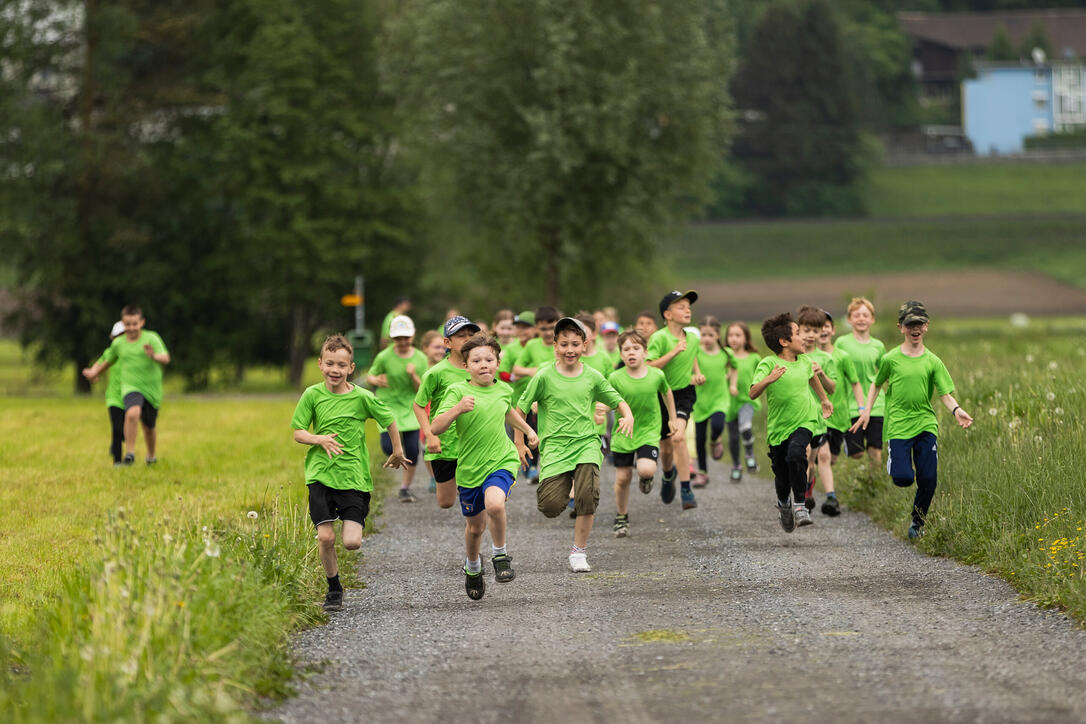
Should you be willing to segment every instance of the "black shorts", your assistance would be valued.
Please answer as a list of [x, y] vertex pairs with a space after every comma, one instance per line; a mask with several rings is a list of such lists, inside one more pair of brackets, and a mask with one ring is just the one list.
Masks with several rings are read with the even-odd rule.
[[[419, 460], [419, 430], [401, 432], [400, 435], [404, 456], [410, 461], [411, 465], [417, 465]], [[387, 431], [380, 433], [380, 442], [382, 450], [387, 456], [392, 454], [392, 448], [391, 437]]]
[[812, 451], [816, 450], [826, 443], [828, 440], [828, 432], [825, 432], [818, 435], [813, 435], [810, 443], [810, 447]]
[[432, 472], [437, 483], [443, 483], [455, 479], [457, 464], [457, 459], [435, 459], [430, 461]]
[[315, 526], [337, 520], [352, 521], [364, 526], [370, 505], [370, 493], [352, 489], [341, 490], [329, 487], [319, 482], [307, 483], [310, 517]]
[[123, 403], [125, 411], [133, 407], [141, 407], [140, 418], [142, 424], [149, 429], [154, 429], [157, 421], [158, 409], [151, 405], [141, 393], [137, 392], [130, 392], [124, 396]]
[[[696, 389], [692, 384], [684, 388], [672, 390], [676, 411], [676, 416], [682, 419], [689, 420], [696, 401]], [[660, 403], [661, 417], [661, 427], [660, 440], [670, 438], [669, 415], [666, 406], [661, 399]]]
[[613, 463], [616, 468], [623, 467], [633, 467], [635, 464], [635, 459], [650, 459], [657, 462], [659, 455], [659, 450], [657, 446], [649, 445], [643, 445], [633, 452], [620, 453], [616, 452], [613, 453]]
[[[872, 449], [883, 450], [883, 416], [873, 417], [869, 419], [867, 430], [858, 430], [854, 433], [850, 432], [845, 432], [845, 440], [847, 453], [850, 457], [863, 453], [865, 449]], [[853, 424], [857, 421], [859, 417], [851, 419]]]
[[831, 455], [836, 456], [840, 455], [845, 439], [845, 432], [831, 428], [828, 428], [826, 435], [826, 441], [828, 444]]

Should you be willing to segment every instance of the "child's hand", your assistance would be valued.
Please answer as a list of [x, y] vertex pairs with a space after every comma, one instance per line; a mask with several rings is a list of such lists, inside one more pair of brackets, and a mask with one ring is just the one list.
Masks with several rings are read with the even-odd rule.
[[819, 363], [815, 361], [811, 361], [811, 366], [813, 374], [818, 375], [822, 375], [823, 373], [822, 369]]
[[144, 344], [143, 349], [145, 353], [148, 357], [153, 359], [155, 353], [153, 347], [149, 344]]
[[736, 384], [729, 385], [729, 392], [731, 396], [736, 397], [738, 396], [739, 392]]
[[628, 437], [632, 436], [634, 421], [632, 414], [620, 418], [616, 426], [619, 431], [624, 435]]
[[426, 451], [431, 454], [440, 454], [442, 450], [440, 438], [434, 434], [430, 434], [426, 440]]
[[686, 351], [687, 347], [687, 334], [684, 332], [682, 336], [679, 338], [675, 348], [676, 356], [681, 353]]
[[472, 411], [475, 405], [475, 398], [471, 395], [467, 395], [460, 400], [457, 405], [457, 409], [460, 414]]
[[410, 376], [415, 376], [416, 370], [414, 363], [408, 363], [405, 368], [406, 373]]
[[824, 419], [827, 419], [832, 416], [833, 412], [833, 405], [831, 401], [827, 400], [821, 401], [822, 414]]
[[535, 431], [530, 431], [525, 437], [525, 441], [528, 448], [534, 449], [538, 449], [539, 443], [539, 437]]
[[776, 365], [773, 370], [766, 378], [770, 382], [774, 382], [781, 378], [786, 372], [787, 368], [781, 365]]
[[342, 446], [335, 438], [338, 433], [333, 433], [328, 435], [323, 435], [317, 436], [316, 444], [320, 445], [325, 451], [329, 458], [331, 458], [344, 452]]
[[606, 420], [606, 415], [609, 408], [602, 403], [595, 403], [594, 416], [594, 421], [597, 425], [604, 424]]
[[530, 463], [530, 454], [529, 447], [523, 443], [517, 447], [517, 450], [520, 462], [521, 468], [527, 470]]
[[973, 418], [967, 413], [959, 407], [954, 414], [956, 420], [962, 428], [969, 428], [973, 422]]
[[706, 377], [700, 373], [693, 374], [691, 380], [691, 384], [696, 386], [703, 385], [706, 381]]
[[82, 371], [83, 376], [90, 382], [94, 382], [98, 375], [93, 374], [91, 368], [84, 368]]
[[396, 453], [394, 452], [387, 460], [382, 467], [391, 469], [400, 468], [406, 468], [413, 464], [413, 461], [407, 460], [405, 456], [401, 453]]
[[855, 423], [849, 428], [849, 432], [854, 433], [861, 429], [865, 430], [867, 429], [870, 417], [869, 412], [865, 410], [860, 412], [859, 416]]
[[669, 418], [668, 422], [669, 432], [669, 437], [673, 439], [677, 439], [677, 435], [679, 431], [677, 423], [674, 419]]
[[389, 387], [386, 373], [381, 375], [371, 376], [370, 381], [375, 387], [380, 387], [385, 388]]

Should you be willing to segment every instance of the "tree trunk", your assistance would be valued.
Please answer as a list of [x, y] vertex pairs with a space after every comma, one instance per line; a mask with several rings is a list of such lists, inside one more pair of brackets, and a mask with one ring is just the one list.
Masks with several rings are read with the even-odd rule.
[[[76, 217], [77, 233], [83, 249], [95, 249], [91, 219], [94, 202], [93, 196], [96, 183], [93, 132], [95, 98], [96, 92], [94, 71], [96, 66], [99, 36], [97, 0], [86, 0], [84, 10], [85, 54], [78, 109], [81, 157], [77, 169], [78, 181]], [[90, 383], [82, 376], [82, 370], [90, 363], [84, 352], [76, 352], [75, 389], [77, 393], [86, 394], [90, 392]]]
[[[81, 355], [77, 355], [75, 361], [75, 373], [74, 386], [76, 394], [89, 394], [91, 391], [91, 383], [82, 375], [82, 370], [90, 365], [90, 361]], [[110, 373], [116, 373], [116, 370], [111, 370]]]
[[557, 250], [560, 246], [556, 240], [552, 245], [553, 251], [547, 255], [545, 274], [545, 298], [547, 304], [559, 308], [560, 294], [560, 271]]
[[289, 383], [296, 388], [301, 388], [304, 366], [308, 352], [308, 334], [305, 311], [300, 307], [296, 307], [293, 312], [289, 357], [290, 361], [289, 376]]

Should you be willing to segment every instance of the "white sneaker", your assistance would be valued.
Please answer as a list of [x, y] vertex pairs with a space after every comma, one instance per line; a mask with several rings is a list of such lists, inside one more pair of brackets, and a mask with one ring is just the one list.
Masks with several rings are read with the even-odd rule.
[[569, 563], [570, 567], [573, 572], [590, 572], [591, 568], [588, 563], [586, 553], [571, 553], [569, 556]]

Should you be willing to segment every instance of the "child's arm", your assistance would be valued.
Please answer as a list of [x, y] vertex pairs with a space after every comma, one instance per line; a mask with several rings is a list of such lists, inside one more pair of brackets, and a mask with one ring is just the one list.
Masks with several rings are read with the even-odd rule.
[[100, 360], [90, 367], [82, 370], [83, 375], [89, 382], [94, 382], [101, 373], [110, 367], [112, 363]]
[[514, 441], [522, 467], [528, 467], [529, 461], [529, 448], [537, 448], [539, 443], [538, 437], [525, 420], [517, 408], [510, 408], [506, 415], [505, 420], [514, 430]]
[[971, 426], [973, 419], [969, 414], [964, 411], [954, 398], [952, 394], [945, 394], [940, 397], [942, 402], [955, 418], [959, 425], [963, 428], [967, 428]]
[[726, 375], [729, 387], [729, 392], [733, 397], [737, 397], [739, 393], [737, 385], [738, 373], [737, 369], [729, 367], [727, 370]]
[[[686, 333], [678, 340], [677, 344], [669, 351], [656, 359], [646, 360], [648, 365], [662, 369], [675, 357], [679, 354], [686, 351], [687, 347]], [[697, 370], [697, 363], [695, 358], [695, 370]]]
[[809, 384], [819, 398], [821, 403], [822, 414], [824, 419], [828, 419], [833, 414], [833, 406], [828, 397], [819, 379], [819, 375], [815, 374], [809, 380]]
[[328, 435], [317, 435], [303, 429], [295, 429], [293, 435], [295, 441], [301, 444], [310, 445], [318, 445], [324, 449], [329, 458], [331, 458], [343, 452], [342, 446], [336, 439], [337, 433], [333, 433]]
[[866, 408], [862, 387], [858, 381], [852, 383], [853, 394], [860, 412], [863, 412]]
[[382, 467], [391, 469], [400, 468], [406, 468], [415, 463], [415, 461], [407, 460], [403, 452], [401, 437], [396, 423], [393, 420], [388, 426], [387, 430], [392, 446], [392, 453]]
[[389, 387], [386, 374], [374, 375], [371, 374], [366, 377], [366, 383], [373, 387], [382, 387], [386, 388]]
[[421, 384], [421, 377], [417, 373], [416, 366], [412, 363], [408, 363], [406, 366], [406, 372], [411, 378], [414, 389], [417, 390]]
[[828, 395], [832, 395], [835, 391], [836, 385], [834, 381], [826, 375], [824, 371], [817, 362], [812, 361], [811, 366], [815, 375]]
[[145, 353], [149, 358], [158, 363], [164, 365], [168, 365], [171, 361], [171, 357], [167, 351], [157, 352], [151, 344], [144, 344], [143, 347]]
[[678, 430], [677, 421], [677, 414], [675, 406], [673, 392], [667, 388], [666, 394], [662, 396], [669, 418], [668, 422], [670, 435], [674, 436]]
[[628, 437], [632, 436], [634, 421], [631, 409], [624, 400], [620, 400], [617, 406], [617, 409], [622, 417], [617, 421], [616, 428], [621, 432]]
[[475, 399], [473, 395], [465, 395], [455, 405], [435, 416], [430, 426], [430, 430], [436, 435], [440, 435], [446, 432], [459, 415], [474, 409]]
[[854, 432], [860, 429], [866, 430], [871, 416], [870, 412], [878, 393], [880, 386], [873, 381], [869, 389], [866, 404], [860, 406], [860, 413], [858, 419], [851, 427], [849, 431]]
[[705, 384], [707, 378], [702, 374], [698, 360], [697, 355], [695, 355], [693, 361], [693, 372], [691, 380], [691, 384], [696, 385], [694, 386]]
[[772, 371], [764, 378], [760, 381], [752, 384], [748, 395], [751, 400], [757, 399], [764, 391], [768, 386], [782, 377], [787, 370], [787, 368], [781, 365], [776, 365]]
[[426, 452], [433, 454], [437, 454], [441, 453], [441, 445], [440, 440], [437, 435], [433, 433], [425, 407], [420, 406], [417, 402], [413, 404], [413, 411], [420, 425], [420, 431], [426, 443]]

